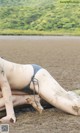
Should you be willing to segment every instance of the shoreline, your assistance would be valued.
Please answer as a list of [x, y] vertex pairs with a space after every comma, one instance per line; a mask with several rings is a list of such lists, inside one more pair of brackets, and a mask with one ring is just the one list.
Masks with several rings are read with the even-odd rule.
[[43, 35], [45, 36], [39, 35], [34, 36], [36, 35], [25, 35], [27, 36], [23, 35], [0, 35], [0, 40], [55, 40], [53, 39], [57, 40], [57, 39], [61, 40], [68, 39], [68, 40], [73, 39], [74, 40], [75, 39], [79, 39], [80, 41], [80, 36], [64, 36], [66, 35], [62, 36], [49, 36]]

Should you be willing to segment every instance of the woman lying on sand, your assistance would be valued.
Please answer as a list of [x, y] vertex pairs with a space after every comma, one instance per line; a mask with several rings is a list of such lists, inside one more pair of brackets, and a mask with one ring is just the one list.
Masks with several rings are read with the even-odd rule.
[[[13, 107], [14, 106], [25, 104], [30, 104], [36, 109], [40, 112], [42, 112], [42, 108], [43, 109], [40, 103], [40, 97], [42, 98], [52, 105], [68, 113], [75, 115], [80, 115], [80, 97], [73, 92], [70, 91], [68, 92], [61, 87], [57, 82], [48, 72], [48, 71], [41, 67], [37, 65], [33, 64], [25, 64], [27, 65], [18, 64], [11, 62], [8, 61], [0, 57], [0, 86], [1, 90], [0, 95], [0, 110], [4, 110], [2, 109], [6, 108], [6, 116], [1, 119], [0, 120], [2, 122], [16, 122], [16, 119]], [[38, 94], [39, 95], [35, 95], [35, 99], [34, 100], [34, 95], [30, 95], [26, 93], [25, 94], [25, 89], [27, 93], [27, 87], [29, 88]]]

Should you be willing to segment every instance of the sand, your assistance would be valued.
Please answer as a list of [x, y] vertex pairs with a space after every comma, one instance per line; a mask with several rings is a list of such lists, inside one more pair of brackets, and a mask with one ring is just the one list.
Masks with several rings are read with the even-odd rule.
[[[35, 63], [40, 65], [47, 69], [56, 80], [67, 90], [73, 90], [77, 88], [80, 88], [80, 37], [32, 37], [11, 37], [13, 36], [6, 37], [1, 36], [0, 39], [0, 56], [1, 56], [8, 60], [19, 63]], [[41, 115], [37, 112], [32, 109], [30, 109], [26, 107], [22, 108], [20, 108], [15, 110], [16, 112], [17, 120], [16, 124], [10, 124], [10, 133], [58, 133], [79, 133], [80, 127], [80, 117], [67, 114], [53, 107], [54, 108], [45, 109]], [[1, 116], [5, 114], [5, 112], [1, 112], [0, 115]]]

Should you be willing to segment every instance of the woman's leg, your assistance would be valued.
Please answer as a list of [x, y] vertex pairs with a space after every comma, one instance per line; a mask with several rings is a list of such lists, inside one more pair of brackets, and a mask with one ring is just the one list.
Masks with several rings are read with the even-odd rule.
[[[80, 97], [78, 95], [74, 95], [71, 93], [69, 93], [60, 86], [57, 82], [45, 69], [40, 69], [42, 70], [39, 70], [35, 76], [34, 80], [38, 81], [39, 85], [37, 84], [35, 84], [35, 89], [37, 93], [39, 93], [40, 96], [49, 103], [58, 108], [62, 110], [71, 114], [78, 115], [80, 115]], [[33, 83], [31, 83], [31, 88], [34, 89]]]
[[[40, 103], [40, 97], [37, 95], [33, 96], [35, 95], [29, 95], [23, 92], [17, 91], [12, 91], [12, 95], [13, 105], [16, 106], [27, 104], [30, 104], [37, 110], [41, 113], [43, 109]], [[0, 111], [4, 109], [5, 109], [4, 98], [3, 99], [2, 95], [0, 90]]]

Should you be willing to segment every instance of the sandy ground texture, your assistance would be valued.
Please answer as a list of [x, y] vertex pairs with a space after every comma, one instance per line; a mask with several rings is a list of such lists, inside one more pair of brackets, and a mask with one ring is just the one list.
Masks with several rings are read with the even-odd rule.
[[[40, 65], [47, 69], [56, 80], [67, 90], [73, 90], [77, 88], [80, 88], [80, 38], [78, 37], [30, 37], [12, 37], [8, 36], [10, 37], [0, 37], [0, 56], [2, 56], [6, 59], [14, 62], [21, 63], [35, 63]], [[17, 120], [16, 124], [10, 124], [10, 133], [58, 133], [79, 133], [80, 131], [80, 117], [67, 114], [53, 107], [54, 108], [45, 109], [41, 115], [37, 112], [32, 109], [33, 108], [30, 109], [26, 107], [22, 108], [20, 108], [15, 110], [16, 112]], [[0, 116], [4, 116], [5, 112], [0, 112]]]

